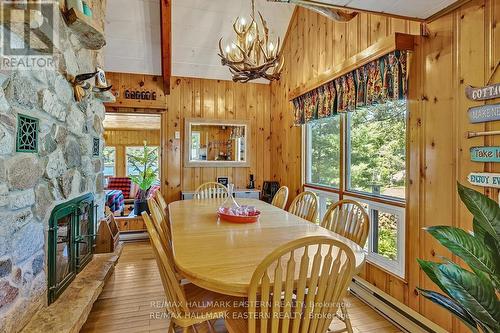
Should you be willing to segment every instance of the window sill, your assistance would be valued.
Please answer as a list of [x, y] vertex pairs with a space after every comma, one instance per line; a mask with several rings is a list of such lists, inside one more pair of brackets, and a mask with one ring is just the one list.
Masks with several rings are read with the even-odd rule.
[[389, 205], [405, 208], [406, 206], [404, 199], [390, 198], [382, 196], [370, 195], [354, 191], [341, 191], [340, 189], [326, 186], [308, 183], [306, 183], [302, 186], [309, 188], [342, 195], [353, 197], [376, 202]]
[[383, 267], [377, 263], [370, 260], [367, 255], [366, 262], [367, 265], [368, 263], [371, 267], [372, 266], [390, 276], [398, 280], [406, 285], [409, 283], [407, 278], [407, 274], [405, 274], [405, 278], [403, 278], [395, 273]]

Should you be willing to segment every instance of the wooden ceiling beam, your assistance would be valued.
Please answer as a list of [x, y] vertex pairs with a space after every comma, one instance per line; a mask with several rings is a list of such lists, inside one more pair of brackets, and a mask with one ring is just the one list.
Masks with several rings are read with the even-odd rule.
[[172, 64], [172, 27], [171, 0], [160, 0], [161, 6], [160, 10], [161, 16], [161, 51], [162, 67], [163, 87], [165, 96], [170, 94], [170, 83]]

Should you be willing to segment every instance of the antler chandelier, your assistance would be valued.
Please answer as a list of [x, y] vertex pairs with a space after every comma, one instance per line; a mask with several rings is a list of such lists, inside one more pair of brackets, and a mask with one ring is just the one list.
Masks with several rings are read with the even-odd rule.
[[260, 12], [258, 12], [261, 24], [261, 26], [256, 22], [255, 15], [255, 7], [254, 0], [251, 0], [252, 10], [251, 19], [249, 23], [243, 18], [238, 17], [233, 24], [233, 28], [236, 34], [236, 39], [223, 49], [223, 37], [219, 41], [219, 47], [222, 66], [228, 66], [230, 71], [233, 76], [233, 81], [245, 83], [259, 78], [263, 78], [270, 81], [279, 80], [284, 63], [283, 58], [279, 51], [280, 47], [280, 37], [275, 44], [269, 38], [269, 29], [266, 22]]

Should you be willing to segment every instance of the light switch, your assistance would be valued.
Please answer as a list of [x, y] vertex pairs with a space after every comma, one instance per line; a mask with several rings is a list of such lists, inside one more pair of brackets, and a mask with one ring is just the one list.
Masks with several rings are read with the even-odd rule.
[[175, 131], [175, 139], [180, 139], [180, 131]]

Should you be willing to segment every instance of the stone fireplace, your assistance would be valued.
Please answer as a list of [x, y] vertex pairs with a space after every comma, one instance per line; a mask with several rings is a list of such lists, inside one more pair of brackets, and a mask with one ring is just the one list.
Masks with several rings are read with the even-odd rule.
[[48, 301], [49, 305], [54, 302], [92, 258], [95, 234], [94, 219], [96, 208], [94, 204], [94, 197], [91, 193], [82, 196], [56, 206], [52, 212], [49, 222], [47, 254], [48, 267], [47, 271], [48, 291]]
[[[10, 333], [19, 332], [39, 309], [50, 305], [92, 257], [92, 236], [95, 232], [96, 224], [103, 216], [104, 206], [102, 149], [104, 144], [102, 123], [105, 115], [105, 109], [101, 97], [91, 93], [80, 102], [75, 100], [72, 86], [66, 77], [95, 71], [96, 67], [104, 65], [100, 51], [92, 51], [85, 48], [66, 25], [61, 15], [56, 22], [59, 28], [55, 56], [58, 65], [56, 70], [49, 69], [0, 71], [0, 333]], [[102, 26], [106, 1], [90, 0], [95, 18]], [[22, 131], [35, 129], [32, 138]], [[30, 138], [37, 142], [26, 142]], [[60, 219], [53, 218], [62, 214]]]

